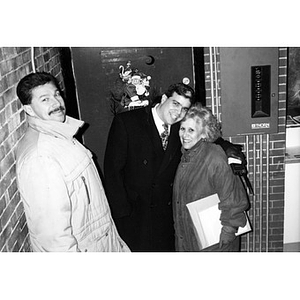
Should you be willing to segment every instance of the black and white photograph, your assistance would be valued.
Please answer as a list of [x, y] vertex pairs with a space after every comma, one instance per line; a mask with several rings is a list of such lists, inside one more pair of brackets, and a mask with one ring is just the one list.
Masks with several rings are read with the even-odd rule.
[[[254, 25], [245, 29], [246, 40], [236, 39], [241, 33], [228, 40], [216, 38], [215, 32], [239, 27], [232, 19], [220, 22], [216, 28], [211, 25], [221, 13], [205, 10], [205, 25], [179, 19], [184, 7], [174, 16], [171, 11], [154, 16], [156, 1], [148, 4], [148, 10], [131, 10], [130, 3], [122, 3], [123, 13], [114, 15], [109, 5], [99, 6], [99, 15], [110, 14], [95, 31], [96, 19], [76, 21], [68, 37], [67, 23], [56, 24], [52, 30], [50, 15], [56, 11], [53, 6], [48, 12], [32, 12], [28, 22], [11, 29], [12, 34], [24, 30], [27, 34], [39, 27], [37, 40], [27, 40], [23, 33], [19, 39], [0, 39], [0, 251], [1, 281], [11, 282], [4, 295], [5, 299], [27, 299], [26, 290], [34, 289], [33, 282], [39, 287], [29, 299], [91, 299], [104, 297], [110, 299], [213, 299], [239, 297], [249, 299], [259, 295], [258, 287], [262, 288], [267, 299], [281, 299], [296, 288], [294, 276], [286, 290], [275, 291], [291, 268], [299, 264], [300, 234], [300, 44], [278, 39], [270, 43], [247, 39]], [[278, 26], [278, 37], [285, 36]], [[98, 15], [89, 8], [90, 17]], [[205, 38], [201, 41], [201, 30], [205, 32]], [[57, 25], [61, 31], [56, 40]], [[242, 18], [241, 13], [237, 18], [237, 24]], [[262, 41], [267, 37], [265, 29]], [[71, 3], [66, 9], [72, 11]]]

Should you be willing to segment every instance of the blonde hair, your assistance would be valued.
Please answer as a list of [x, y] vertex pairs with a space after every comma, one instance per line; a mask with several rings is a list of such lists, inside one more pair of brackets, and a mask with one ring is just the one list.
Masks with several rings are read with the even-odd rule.
[[205, 136], [205, 140], [209, 142], [213, 142], [222, 136], [221, 128], [221, 124], [218, 122], [217, 118], [213, 115], [211, 110], [200, 103], [195, 103], [195, 104], [191, 106], [185, 116], [181, 122], [183, 122], [188, 119], [194, 119], [198, 124], [201, 122], [203, 129], [203, 133]]

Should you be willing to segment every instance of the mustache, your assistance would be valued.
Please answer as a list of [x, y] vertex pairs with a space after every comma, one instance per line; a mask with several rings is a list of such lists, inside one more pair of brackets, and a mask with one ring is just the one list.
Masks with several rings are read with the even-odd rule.
[[65, 110], [66, 109], [62, 106], [60, 106], [50, 111], [49, 114], [50, 115], [53, 113], [55, 113], [59, 111], [64, 112]]

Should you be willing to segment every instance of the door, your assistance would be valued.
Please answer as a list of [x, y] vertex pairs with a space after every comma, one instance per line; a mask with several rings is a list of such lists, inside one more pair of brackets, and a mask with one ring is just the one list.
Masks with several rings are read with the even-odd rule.
[[194, 87], [194, 76], [192, 48], [161, 48], [155, 47], [137, 48], [129, 47], [123, 48], [119, 47], [109, 48], [82, 47], [71, 48], [72, 54], [74, 73], [78, 95], [78, 100], [81, 119], [87, 123], [88, 127], [83, 136], [84, 143], [94, 154], [99, 167], [102, 171], [107, 138], [110, 126], [114, 115], [111, 104], [111, 94], [116, 88], [116, 82], [119, 78], [120, 66], [126, 66], [127, 61], [131, 61], [131, 66], [148, 75], [151, 76], [150, 85], [150, 93], [149, 97], [152, 99], [157, 95], [161, 95], [167, 88], [172, 83], [182, 82], [183, 78], [189, 78], [191, 87]]

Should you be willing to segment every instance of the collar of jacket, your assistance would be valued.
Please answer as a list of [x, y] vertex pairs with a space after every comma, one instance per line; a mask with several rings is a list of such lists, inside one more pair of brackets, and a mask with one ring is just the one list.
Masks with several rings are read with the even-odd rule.
[[197, 153], [199, 153], [199, 151], [203, 151], [207, 142], [202, 140], [199, 140], [192, 148], [187, 150], [182, 147], [181, 149], [182, 153], [182, 161], [185, 162], [190, 162]]
[[67, 116], [65, 122], [61, 122], [49, 120], [43, 120], [36, 117], [28, 116], [27, 114], [27, 120], [30, 127], [36, 130], [45, 134], [47, 134], [60, 138], [71, 140], [73, 137], [84, 123], [84, 121], [78, 120], [74, 118]]

